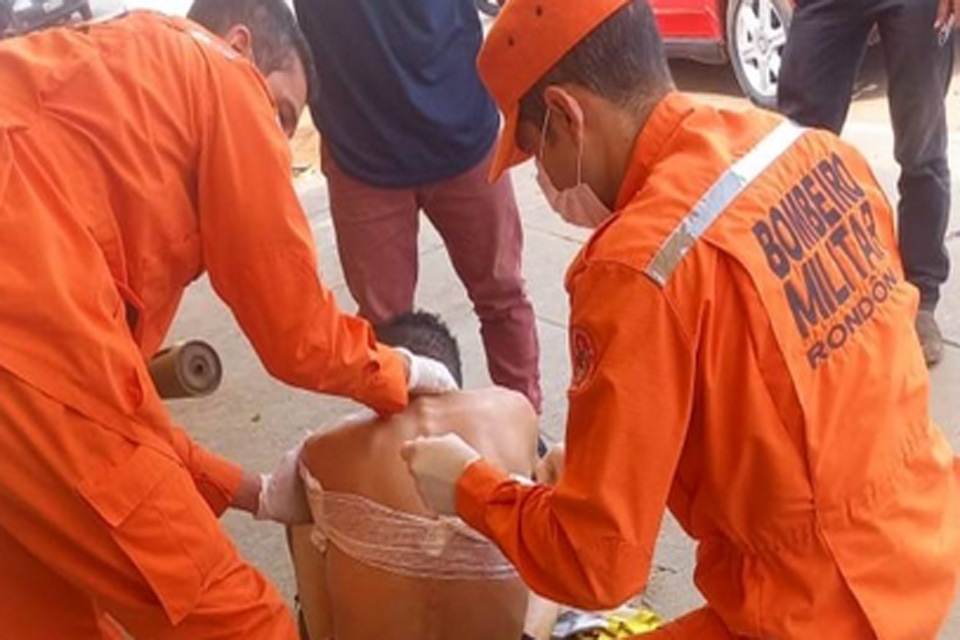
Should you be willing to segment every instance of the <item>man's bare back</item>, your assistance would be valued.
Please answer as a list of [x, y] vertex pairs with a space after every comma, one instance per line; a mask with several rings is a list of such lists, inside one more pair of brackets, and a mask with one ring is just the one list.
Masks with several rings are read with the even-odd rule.
[[[301, 597], [312, 640], [382, 640], [424, 640], [432, 638], [455, 638], [459, 640], [516, 640], [521, 635], [528, 592], [518, 578], [456, 579], [405, 575], [356, 560], [335, 544], [328, 544], [323, 555], [305, 540], [309, 535], [300, 530], [293, 535], [294, 556]], [[431, 518], [399, 453], [404, 443], [418, 436], [456, 433], [496, 464], [509, 472], [530, 476], [536, 460], [537, 416], [524, 396], [498, 387], [416, 399], [404, 413], [383, 420], [368, 413], [355, 416], [333, 429], [309, 438], [303, 450], [301, 462], [326, 493], [364, 498], [379, 506], [404, 514]], [[391, 531], [384, 531], [383, 540], [389, 541]]]

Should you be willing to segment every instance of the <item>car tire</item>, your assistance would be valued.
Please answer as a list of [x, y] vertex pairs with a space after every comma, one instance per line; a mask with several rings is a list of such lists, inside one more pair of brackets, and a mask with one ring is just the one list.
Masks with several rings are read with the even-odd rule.
[[792, 4], [787, 0], [729, 0], [727, 7], [727, 42], [728, 54], [737, 79], [745, 95], [754, 103], [765, 108], [775, 108], [777, 99], [777, 84], [793, 11]]

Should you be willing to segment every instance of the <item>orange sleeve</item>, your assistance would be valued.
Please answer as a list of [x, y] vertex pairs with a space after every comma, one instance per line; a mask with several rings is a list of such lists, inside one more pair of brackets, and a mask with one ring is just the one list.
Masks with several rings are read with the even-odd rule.
[[349, 397], [382, 413], [397, 412], [407, 405], [406, 371], [401, 359], [393, 350], [378, 344], [367, 321], [344, 314], [319, 278], [315, 247], [310, 226], [292, 185], [290, 146], [278, 125], [266, 89], [254, 69], [241, 60], [214, 61], [213, 95], [199, 98], [210, 101], [200, 154], [198, 204], [204, 258], [214, 289], [228, 305], [268, 371], [278, 379], [301, 388]]
[[482, 461], [469, 467], [458, 484], [458, 512], [472, 526], [494, 540], [517, 567], [524, 581], [537, 593], [552, 600], [588, 610], [606, 609], [619, 605], [645, 588], [653, 551], [690, 418], [694, 383], [695, 357], [673, 311], [659, 289], [643, 275], [618, 264], [593, 263], [571, 280], [571, 344], [574, 378], [569, 394], [565, 468], [557, 487], [523, 486]]
[[189, 471], [199, 492], [218, 517], [232, 504], [234, 494], [239, 486], [243, 471], [238, 465], [208, 451], [193, 441], [183, 429], [175, 427], [171, 430], [174, 449]]

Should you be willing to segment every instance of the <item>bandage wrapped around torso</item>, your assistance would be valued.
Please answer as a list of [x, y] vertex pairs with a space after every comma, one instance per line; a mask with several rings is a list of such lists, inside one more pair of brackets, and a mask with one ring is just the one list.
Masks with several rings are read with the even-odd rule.
[[415, 578], [449, 580], [500, 580], [517, 578], [516, 571], [495, 545], [457, 518], [442, 517], [434, 519], [394, 510], [358, 495], [326, 491], [305, 467], [300, 468], [314, 520], [311, 540], [322, 552], [330, 542], [346, 555], [359, 562], [391, 573]]

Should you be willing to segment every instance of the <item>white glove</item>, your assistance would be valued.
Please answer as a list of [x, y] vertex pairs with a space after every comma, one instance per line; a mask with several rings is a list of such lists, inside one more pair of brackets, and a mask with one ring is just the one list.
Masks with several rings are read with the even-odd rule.
[[310, 523], [312, 518], [299, 472], [299, 463], [303, 446], [302, 442], [286, 453], [272, 473], [261, 475], [261, 488], [255, 520], [270, 520], [289, 525]]
[[461, 476], [468, 466], [481, 458], [481, 455], [456, 434], [451, 434], [435, 437], [419, 437], [406, 443], [402, 448], [401, 453], [417, 483], [418, 491], [426, 506], [439, 515], [456, 515], [456, 487]]
[[416, 355], [404, 348], [395, 349], [408, 362], [408, 390], [414, 394], [439, 394], [451, 391], [457, 390], [458, 386], [448, 368], [438, 361], [425, 357]]

